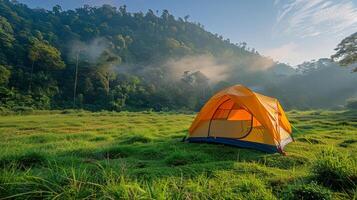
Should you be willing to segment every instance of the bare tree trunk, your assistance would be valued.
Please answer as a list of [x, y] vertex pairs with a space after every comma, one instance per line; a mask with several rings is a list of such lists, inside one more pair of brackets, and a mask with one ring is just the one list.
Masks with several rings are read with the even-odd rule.
[[110, 77], [109, 73], [106, 74], [107, 84], [107, 88], [108, 86], [107, 92], [109, 95], [110, 91]]
[[74, 85], [73, 100], [73, 108], [75, 108], [76, 102], [76, 94], [77, 84], [78, 68], [79, 56], [79, 52], [77, 52], [76, 59], [75, 75]]
[[29, 92], [32, 92], [32, 80], [34, 68], [34, 61], [35, 63], [34, 59], [32, 62], [31, 69], [30, 77], [29, 86]]

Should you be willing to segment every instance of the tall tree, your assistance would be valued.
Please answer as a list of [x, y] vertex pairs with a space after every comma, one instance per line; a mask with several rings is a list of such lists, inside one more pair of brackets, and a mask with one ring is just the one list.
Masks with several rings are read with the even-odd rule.
[[[341, 65], [343, 66], [347, 66], [353, 64], [357, 62], [357, 32], [347, 37], [340, 42], [335, 50], [337, 51], [335, 54], [331, 56], [332, 59], [336, 61]], [[357, 72], [357, 67], [352, 71]]]
[[12, 27], [9, 22], [8, 22], [6, 18], [0, 16], [0, 48], [3, 49], [12, 47], [13, 43], [15, 39], [13, 35], [13, 31]]
[[9, 80], [11, 73], [12, 72], [5, 67], [1, 65], [0, 66], [0, 87], [5, 87], [7, 84]]
[[37, 64], [39, 68], [39, 70], [58, 70], [63, 69], [65, 68], [65, 64], [61, 57], [61, 54], [59, 50], [52, 46], [46, 41], [41, 41], [37, 39], [34, 39], [30, 48], [28, 58], [33, 62], [37, 62]]

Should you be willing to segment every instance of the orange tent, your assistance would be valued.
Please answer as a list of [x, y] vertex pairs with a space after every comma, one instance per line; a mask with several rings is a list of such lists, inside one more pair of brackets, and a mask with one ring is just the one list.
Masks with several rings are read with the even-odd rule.
[[190, 142], [197, 142], [220, 143], [244, 147], [257, 149], [268, 152], [282, 152], [285, 145], [293, 141], [291, 126], [278, 100], [274, 98], [268, 97], [254, 92], [242, 85], [235, 85], [219, 92], [212, 97], [204, 106], [198, 114], [189, 129], [189, 135], [187, 139]]

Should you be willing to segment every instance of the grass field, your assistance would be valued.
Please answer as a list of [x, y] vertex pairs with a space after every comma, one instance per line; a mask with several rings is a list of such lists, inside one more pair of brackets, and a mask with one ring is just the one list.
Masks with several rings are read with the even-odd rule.
[[184, 143], [180, 140], [185, 136], [194, 116], [193, 114], [139, 112], [100, 112], [96, 113], [67, 111], [53, 111], [34, 114], [0, 116], [0, 199], [33, 199], [37, 198], [78, 199], [86, 198], [117, 199], [286, 199], [357, 199], [357, 112], [347, 111], [288, 111], [289, 119], [295, 127], [293, 135], [297, 141], [286, 146], [287, 157], [276, 154], [269, 154], [253, 150], [236, 148], [222, 145]]

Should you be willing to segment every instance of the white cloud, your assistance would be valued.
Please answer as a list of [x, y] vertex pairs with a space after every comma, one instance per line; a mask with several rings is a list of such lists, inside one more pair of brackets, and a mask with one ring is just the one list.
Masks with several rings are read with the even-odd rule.
[[272, 39], [280, 43], [284, 42], [282, 45], [269, 48], [262, 51], [263, 54], [271, 57], [275, 60], [288, 63], [295, 65], [308, 60], [324, 57], [329, 57], [334, 53], [334, 49], [339, 42], [344, 38], [357, 30], [357, 5], [350, 0], [274, 0], [274, 5], [277, 9], [276, 24], [273, 26]]
[[261, 50], [262, 54], [270, 57], [277, 61], [287, 63], [292, 65], [296, 65], [300, 64], [305, 61], [316, 60], [320, 58], [327, 58], [334, 53], [334, 48], [337, 44], [339, 40], [337, 41], [333, 39], [326, 38], [319, 38], [317, 43], [311, 41], [315, 40], [315, 38], [311, 38], [308, 43], [304, 41], [296, 42], [294, 41], [285, 43], [281, 45], [274, 47]]
[[278, 6], [278, 13], [276, 23], [274, 27], [274, 35], [292, 35], [301, 37], [301, 38], [317, 36], [325, 33], [332, 34], [342, 34], [346, 31], [357, 30], [357, 9], [352, 1], [346, 0], [335, 1], [331, 0], [291, 0], [289, 1], [275, 1], [274, 3], [277, 8]]

